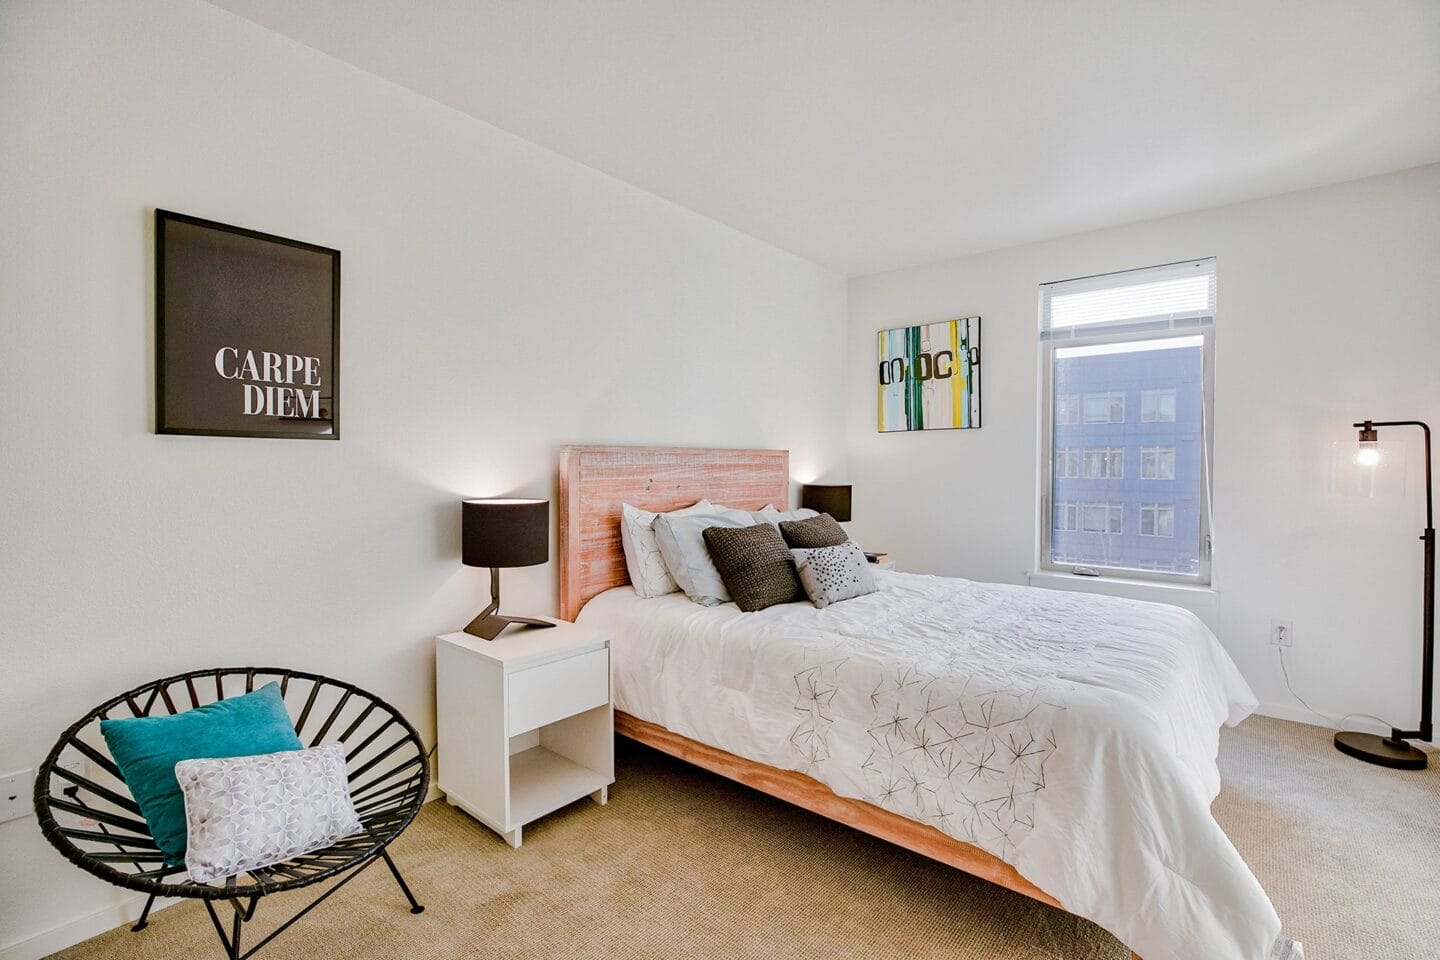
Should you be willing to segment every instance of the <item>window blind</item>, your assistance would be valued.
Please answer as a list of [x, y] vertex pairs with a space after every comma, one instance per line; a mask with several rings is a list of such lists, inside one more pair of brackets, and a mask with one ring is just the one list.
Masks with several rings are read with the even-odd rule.
[[1202, 327], [1213, 324], [1216, 296], [1215, 258], [1210, 258], [1124, 272], [1041, 284], [1041, 340], [1065, 340]]

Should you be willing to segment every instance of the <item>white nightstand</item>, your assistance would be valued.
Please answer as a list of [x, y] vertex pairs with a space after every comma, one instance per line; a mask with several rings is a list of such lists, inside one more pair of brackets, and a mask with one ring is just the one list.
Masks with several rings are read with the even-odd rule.
[[512, 629], [490, 642], [459, 632], [436, 638], [437, 719], [439, 750], [439, 785], [447, 800], [501, 834], [514, 848], [521, 846], [522, 826], [587, 795], [604, 805], [614, 778], [610, 637], [564, 621], [549, 629]]
[[879, 554], [875, 560], [870, 561], [871, 565], [878, 569], [887, 570], [895, 570], [895, 563], [889, 554]]

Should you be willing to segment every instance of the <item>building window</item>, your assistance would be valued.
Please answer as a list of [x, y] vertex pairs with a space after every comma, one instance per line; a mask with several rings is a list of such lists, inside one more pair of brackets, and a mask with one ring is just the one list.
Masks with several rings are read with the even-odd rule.
[[1140, 518], [1139, 531], [1140, 536], [1174, 538], [1175, 508], [1173, 504], [1150, 504], [1141, 504], [1139, 514]]
[[[1210, 583], [1211, 455], [1216, 279], [1213, 258], [1042, 285], [1040, 345], [1046, 402], [1042, 406], [1042, 434], [1045, 438], [1042, 519], [1040, 566], [1064, 570], [1077, 563], [1116, 575]], [[1126, 452], [1132, 459], [1128, 484], [1112, 482], [1126, 479]]]
[[1157, 422], [1176, 422], [1177, 390], [1172, 388], [1143, 390], [1141, 394], [1141, 421], [1146, 423]]
[[1110, 448], [1086, 449], [1084, 453], [1083, 475], [1085, 479], [1122, 479], [1124, 475], [1124, 449], [1117, 447]]
[[1091, 533], [1123, 534], [1123, 504], [1112, 502], [1086, 502], [1081, 505], [1081, 531]]
[[1141, 480], [1175, 480], [1176, 448], [1172, 446], [1150, 446], [1141, 448]]
[[1086, 394], [1083, 401], [1084, 423], [1089, 424], [1123, 423], [1125, 419], [1125, 394], [1121, 392], [1106, 392], [1108, 393]]
[[1078, 395], [1064, 395], [1056, 398], [1055, 405], [1055, 416], [1057, 424], [1070, 425], [1078, 424], [1080, 420], [1080, 399]]

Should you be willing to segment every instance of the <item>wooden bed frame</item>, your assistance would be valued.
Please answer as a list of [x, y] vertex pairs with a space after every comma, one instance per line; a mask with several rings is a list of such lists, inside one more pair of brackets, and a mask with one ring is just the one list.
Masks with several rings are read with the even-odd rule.
[[[657, 512], [681, 508], [704, 498], [729, 506], [754, 510], [769, 504], [787, 510], [790, 497], [789, 454], [784, 450], [572, 445], [561, 447], [559, 485], [560, 611], [563, 619], [574, 620], [587, 601], [605, 590], [629, 583], [619, 531], [621, 503]], [[1060, 902], [1022, 877], [1011, 865], [983, 850], [926, 825], [859, 800], [841, 797], [811, 777], [753, 762], [619, 711], [615, 713], [616, 733], [793, 804], [1062, 910]]]

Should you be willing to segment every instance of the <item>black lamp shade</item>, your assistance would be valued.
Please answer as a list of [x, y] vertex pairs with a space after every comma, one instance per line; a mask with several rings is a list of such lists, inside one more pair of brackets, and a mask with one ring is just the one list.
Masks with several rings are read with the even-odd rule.
[[801, 490], [801, 507], [815, 510], [821, 513], [827, 513], [837, 521], [845, 522], [851, 520], [851, 484], [803, 484]]
[[545, 500], [523, 499], [471, 499], [462, 502], [463, 518], [462, 547], [464, 565], [480, 567], [501, 568], [529, 566], [547, 562], [549, 539], [549, 502]]

